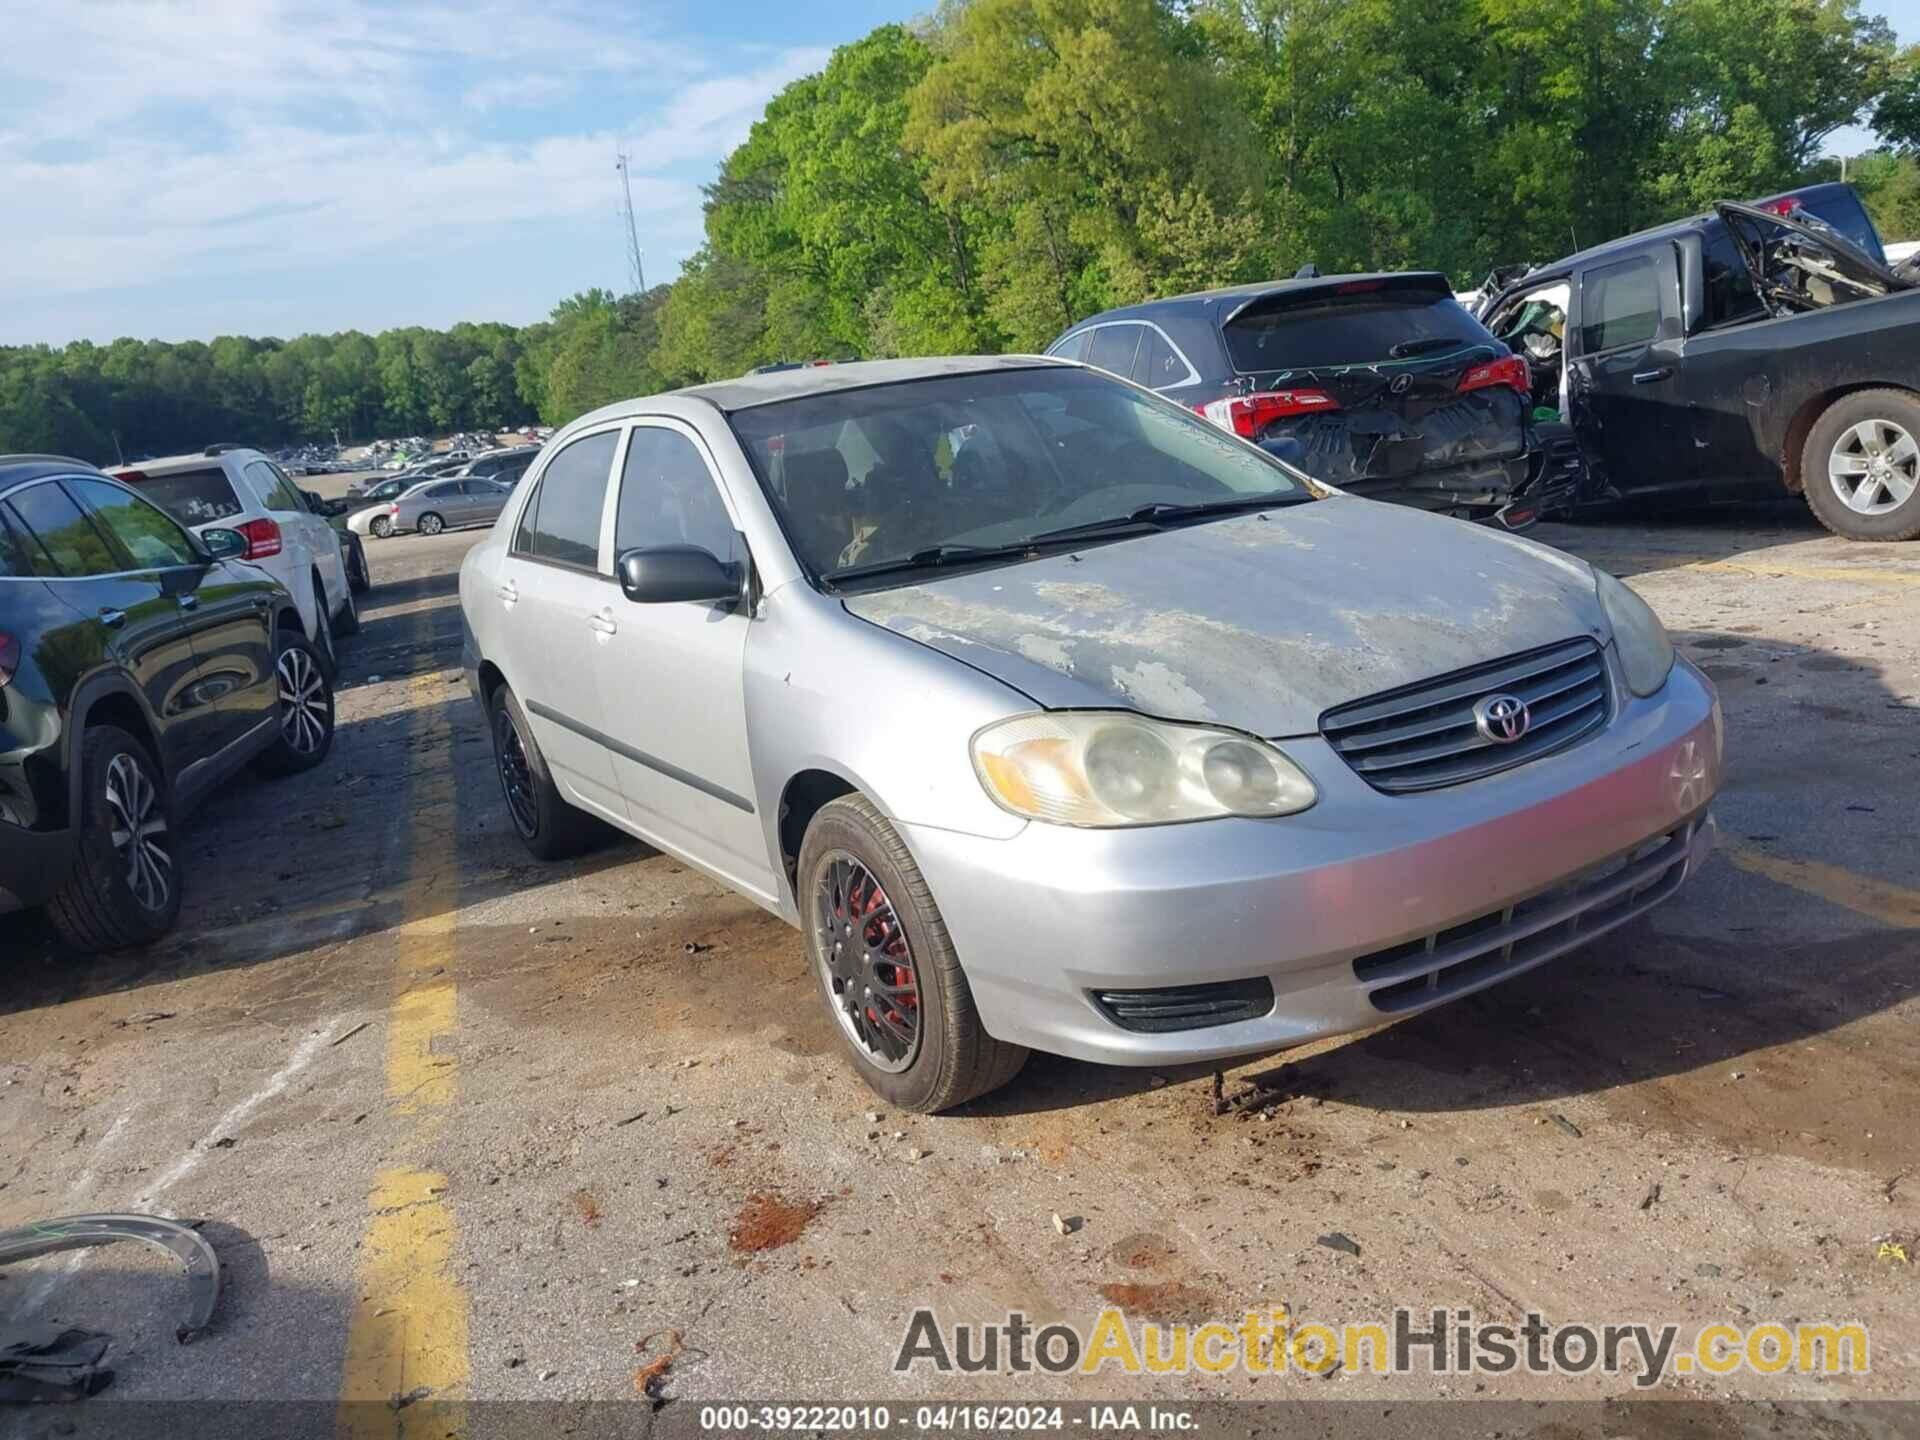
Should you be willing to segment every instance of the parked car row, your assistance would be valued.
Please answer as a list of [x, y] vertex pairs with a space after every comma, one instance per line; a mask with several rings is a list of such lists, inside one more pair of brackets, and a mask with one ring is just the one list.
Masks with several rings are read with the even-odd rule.
[[[43, 905], [60, 934], [76, 948], [101, 951], [151, 941], [170, 928], [180, 908], [186, 856], [177, 829], [189, 810], [248, 766], [270, 775], [309, 770], [329, 753], [334, 723], [331, 653], [312, 637], [315, 604], [326, 637], [322, 574], [338, 570], [312, 554], [313, 571], [272, 564], [307, 542], [277, 485], [244, 473], [257, 453], [234, 451], [189, 470], [174, 462], [154, 462], [130, 484], [76, 460], [43, 456], [0, 456], [0, 910]], [[281, 535], [277, 549], [266, 545], [269, 524]]]

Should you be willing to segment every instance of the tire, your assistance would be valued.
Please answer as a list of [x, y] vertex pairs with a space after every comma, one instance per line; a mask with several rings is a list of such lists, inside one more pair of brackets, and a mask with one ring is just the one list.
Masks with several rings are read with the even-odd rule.
[[383, 515], [375, 518], [369, 522], [369, 528], [373, 537], [383, 539], [392, 537], [393, 531], [392, 517]]
[[276, 708], [277, 725], [274, 741], [255, 761], [256, 770], [269, 775], [288, 775], [315, 768], [329, 753], [335, 726], [335, 704], [331, 679], [314, 644], [291, 630], [281, 632], [275, 667], [279, 698]]
[[347, 578], [350, 591], [356, 595], [367, 593], [371, 587], [370, 571], [362, 542], [359, 537], [349, 534], [346, 557]]
[[445, 523], [442, 517], [433, 511], [422, 514], [417, 524], [417, 532], [426, 536], [437, 535], [445, 529]]
[[333, 634], [338, 638], [350, 637], [358, 634], [361, 628], [356, 597], [350, 579], [345, 590], [342, 607], [332, 619]]
[[[1004, 1086], [1020, 1071], [1029, 1053], [1024, 1047], [995, 1040], [982, 1028], [965, 974], [928, 885], [899, 835], [866, 798], [852, 794], [827, 803], [812, 820], [800, 849], [798, 897], [809, 956], [842, 1045], [864, 1082], [896, 1108], [927, 1115], [947, 1110]], [[862, 957], [838, 960], [827, 948], [837, 924], [840, 944], [861, 945]], [[874, 963], [892, 970], [890, 988], [877, 992], [872, 987]], [[905, 982], [893, 948], [904, 937]], [[879, 898], [861, 884], [860, 872], [878, 885]], [[856, 908], [865, 919], [858, 934], [849, 919]], [[912, 1042], [899, 1054], [902, 1031], [912, 1029]], [[907, 1002], [896, 1009], [883, 1003], [888, 996]], [[911, 1009], [911, 1025], [898, 1024]]]
[[[80, 743], [81, 795], [77, 844], [70, 874], [47, 904], [48, 916], [64, 940], [82, 951], [101, 952], [149, 943], [168, 932], [177, 920], [181, 895], [180, 850], [172, 824], [171, 798], [152, 755], [131, 734], [112, 726], [89, 727]], [[126, 839], [116, 845], [116, 829]]]
[[605, 831], [599, 822], [564, 799], [557, 789], [525, 715], [510, 687], [501, 683], [489, 698], [488, 711], [496, 771], [512, 826], [527, 851], [542, 862], [568, 859], [588, 849]]
[[329, 682], [336, 676], [338, 668], [338, 654], [332, 618], [329, 612], [323, 586], [316, 576], [313, 582], [313, 600], [316, 619], [312, 643], [319, 655]]
[[[1843, 397], [1823, 412], [1809, 433], [1801, 455], [1802, 490], [1813, 514], [1830, 532], [1853, 541], [1894, 542], [1920, 539], [1920, 396], [1904, 390], [1884, 388], [1862, 391]], [[1866, 478], [1852, 478], [1864, 470]]]

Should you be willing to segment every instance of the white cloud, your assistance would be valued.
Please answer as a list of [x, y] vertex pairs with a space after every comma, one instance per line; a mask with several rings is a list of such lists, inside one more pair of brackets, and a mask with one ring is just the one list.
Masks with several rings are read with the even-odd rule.
[[[507, 0], [388, 7], [373, 0], [209, 0], [189, 6], [106, 2], [16, 10], [0, 53], [0, 194], [33, 224], [10, 226], [0, 303], [72, 295], [76, 317], [89, 293], [158, 284], [217, 289], [218, 277], [294, 271], [355, 259], [408, 258], [532, 219], [609, 223], [619, 196], [612, 158], [623, 145], [632, 156], [634, 201], [650, 240], [683, 253], [700, 235], [700, 185], [780, 86], [824, 63], [826, 52], [807, 48], [710, 65], [691, 45], [647, 32], [644, 23], [578, 8], [525, 9]], [[592, 116], [591, 127], [533, 136], [522, 122], [498, 124], [537, 106]], [[312, 326], [326, 329], [327, 297], [317, 296]]]

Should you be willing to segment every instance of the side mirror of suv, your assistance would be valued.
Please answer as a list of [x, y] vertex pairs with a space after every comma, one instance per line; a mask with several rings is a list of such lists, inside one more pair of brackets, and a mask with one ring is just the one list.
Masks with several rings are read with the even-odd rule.
[[210, 527], [199, 532], [199, 538], [213, 560], [237, 559], [246, 553], [249, 543], [237, 530], [221, 527]]
[[685, 602], [723, 603], [740, 599], [742, 588], [739, 567], [723, 563], [709, 551], [694, 546], [672, 545], [629, 550], [618, 556], [615, 569], [624, 593], [631, 602], [646, 604]]

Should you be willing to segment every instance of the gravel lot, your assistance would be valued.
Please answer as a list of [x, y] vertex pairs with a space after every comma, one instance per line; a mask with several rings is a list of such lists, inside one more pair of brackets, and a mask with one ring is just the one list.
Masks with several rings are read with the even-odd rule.
[[[1862, 1319], [1873, 1328], [1874, 1371], [1866, 1377], [1675, 1377], [1663, 1392], [1693, 1398], [1920, 1399], [1915, 1268], [1880, 1254], [1889, 1233], [1919, 1260], [1920, 722], [1920, 548], [1847, 546], [1791, 509], [1536, 531], [1628, 579], [1721, 688], [1729, 728], [1722, 850], [1675, 902], [1573, 957], [1399, 1026], [1230, 1069], [1228, 1093], [1268, 1082], [1270, 1102], [1217, 1119], [1207, 1072], [1109, 1070], [1037, 1056], [1013, 1087], [940, 1120], [887, 1114], [840, 1060], [795, 933], [666, 856], [624, 840], [560, 867], [533, 865], [515, 843], [493, 778], [484, 723], [460, 681], [456, 566], [480, 531], [373, 542], [364, 634], [348, 643], [331, 761], [287, 783], [238, 782], [196, 817], [180, 932], [153, 951], [89, 961], [56, 953], [31, 919], [0, 920], [0, 1225], [88, 1210], [139, 1209], [204, 1218], [230, 1274], [215, 1331], [186, 1349], [168, 1335], [179, 1286], [165, 1263], [114, 1249], [0, 1271], [0, 1317], [27, 1312], [115, 1331], [123, 1399], [633, 1399], [651, 1360], [671, 1418], [704, 1399], [1249, 1398], [1248, 1377], [905, 1380], [889, 1372], [910, 1311], [1089, 1323], [1106, 1296], [1137, 1315], [1168, 1316], [1286, 1303], [1297, 1318], [1370, 1319], [1403, 1305], [1600, 1320]], [[1629, 1390], [1621, 1378], [1385, 1378], [1265, 1381], [1264, 1397], [1594, 1399]], [[363, 1428], [393, 1434], [414, 1411], [372, 1404]], [[1337, 1230], [1358, 1255], [1316, 1243]]]

